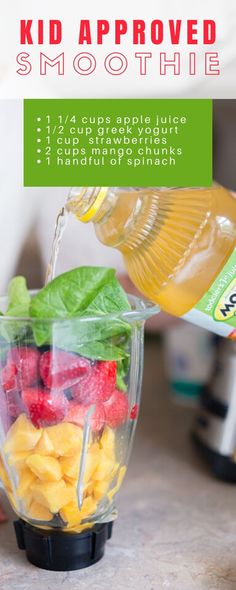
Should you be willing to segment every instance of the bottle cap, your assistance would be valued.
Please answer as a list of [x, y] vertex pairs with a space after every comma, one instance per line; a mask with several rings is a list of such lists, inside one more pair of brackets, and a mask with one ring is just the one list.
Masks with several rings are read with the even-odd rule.
[[103, 557], [106, 541], [111, 538], [113, 522], [99, 524], [80, 533], [66, 532], [59, 530], [44, 530], [29, 524], [21, 519], [14, 522], [15, 533], [19, 549], [25, 550], [28, 561], [39, 568], [56, 571], [68, 571], [80, 569], [88, 567], [96, 563]]
[[83, 215], [79, 216], [78, 217], [79, 221], [86, 223], [92, 219], [92, 218], [97, 212], [99, 208], [103, 202], [107, 194], [108, 188], [109, 187], [101, 187], [93, 203], [89, 208]]

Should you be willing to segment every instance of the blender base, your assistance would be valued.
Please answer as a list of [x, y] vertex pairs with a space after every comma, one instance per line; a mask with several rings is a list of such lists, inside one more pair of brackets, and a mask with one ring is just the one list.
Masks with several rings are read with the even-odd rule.
[[192, 433], [192, 439], [196, 447], [200, 452], [203, 457], [211, 468], [214, 475], [218, 478], [222, 480], [227, 481], [231, 483], [236, 483], [236, 463], [228, 456], [223, 455], [214, 450], [210, 448], [200, 439], [196, 433]]
[[88, 530], [81, 533], [72, 533], [55, 530], [43, 530], [37, 527], [31, 525], [21, 519], [14, 522], [15, 533], [19, 549], [25, 550], [28, 561], [39, 568], [56, 571], [68, 571], [80, 569], [88, 567], [96, 563], [103, 557], [105, 548], [106, 541], [111, 538], [113, 522], [99, 524]]

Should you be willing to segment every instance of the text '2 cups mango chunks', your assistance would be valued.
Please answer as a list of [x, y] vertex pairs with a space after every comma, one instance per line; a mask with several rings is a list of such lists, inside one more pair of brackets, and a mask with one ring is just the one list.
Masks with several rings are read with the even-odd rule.
[[77, 187], [72, 189], [66, 207], [82, 222], [93, 222], [98, 239], [104, 244], [117, 249], [122, 253], [129, 276], [138, 289], [149, 299], [160, 305], [162, 309], [176, 316], [182, 316], [186, 319], [226, 337], [236, 338], [236, 199], [229, 191], [214, 183], [210, 188], [188, 188], [172, 189], [168, 188], [108, 187]]

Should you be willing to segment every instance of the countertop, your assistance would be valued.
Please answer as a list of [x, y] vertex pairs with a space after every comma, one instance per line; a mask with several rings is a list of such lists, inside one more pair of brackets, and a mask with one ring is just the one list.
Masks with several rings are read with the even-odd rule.
[[163, 371], [162, 355], [158, 341], [152, 338], [147, 341], [145, 349], [145, 367], [142, 409], [128, 472], [119, 499], [119, 517], [114, 527], [113, 537], [107, 544], [105, 558], [89, 569], [66, 573], [49, 572], [38, 569], [26, 562], [24, 553], [17, 549], [11, 522], [13, 516], [6, 499], [2, 497], [11, 521], [0, 526], [0, 590], [84, 590], [88, 588], [95, 590], [236, 590], [236, 525], [235, 521], [236, 487], [215, 480], [192, 445], [189, 436], [193, 410], [175, 405], [170, 399]]

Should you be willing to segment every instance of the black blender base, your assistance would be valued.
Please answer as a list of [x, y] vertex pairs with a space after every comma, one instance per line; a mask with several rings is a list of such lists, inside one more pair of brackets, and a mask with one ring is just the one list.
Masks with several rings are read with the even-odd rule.
[[28, 561], [39, 568], [56, 571], [70, 571], [88, 567], [96, 563], [103, 557], [105, 548], [106, 541], [111, 538], [113, 522], [96, 525], [93, 528], [81, 533], [69, 533], [61, 531], [43, 530], [37, 527], [32, 526], [19, 518], [14, 524], [17, 542], [19, 549], [25, 550]]
[[194, 442], [201, 454], [205, 459], [210, 466], [215, 476], [220, 479], [233, 483], [236, 483], [236, 463], [232, 461], [228, 456], [224, 456], [209, 448], [201, 441], [195, 433], [193, 433], [192, 438]]

